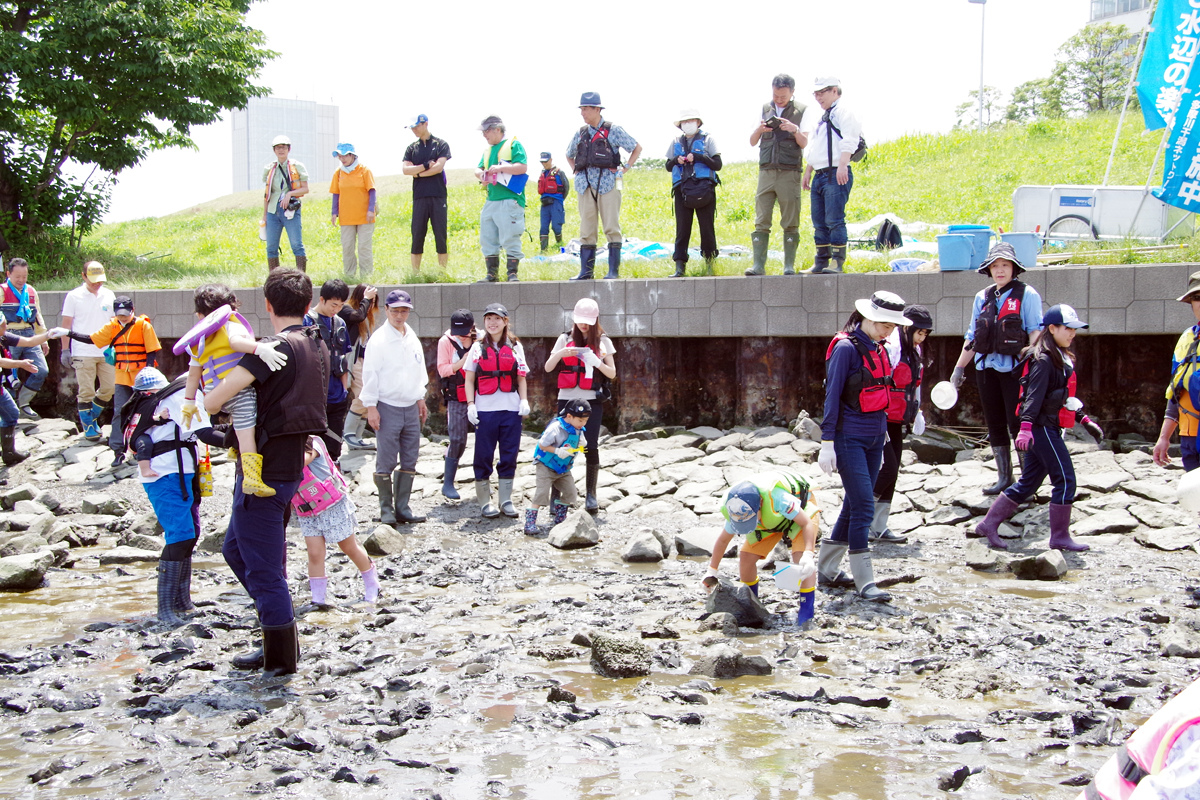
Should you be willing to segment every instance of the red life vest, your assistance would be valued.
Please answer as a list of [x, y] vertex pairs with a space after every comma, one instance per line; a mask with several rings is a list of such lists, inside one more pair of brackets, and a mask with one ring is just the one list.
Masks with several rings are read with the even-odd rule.
[[832, 339], [827, 349], [826, 358], [827, 364], [837, 344], [843, 340], [849, 340], [863, 359], [862, 367], [847, 377], [841, 395], [841, 402], [856, 411], [863, 413], [872, 413], [888, 410], [893, 381], [890, 361], [881, 346], [876, 346], [873, 350], [862, 343], [858, 337], [844, 332], [839, 332]]
[[476, 393], [482, 395], [490, 395], [498, 391], [509, 393], [517, 391], [518, 364], [512, 347], [507, 343], [498, 349], [488, 336], [481, 344], [482, 354], [476, 365], [477, 384]]
[[557, 194], [563, 191], [557, 180], [558, 170], [543, 171], [538, 179], [537, 190], [539, 194]]
[[[443, 399], [448, 402], [450, 401], [467, 402], [465, 391], [465, 370], [461, 369], [450, 376], [441, 378], [441, 388]], [[461, 359], [470, 348], [461, 346], [457, 338], [450, 335], [446, 335], [456, 352], [457, 360]]]
[[919, 363], [915, 374], [909, 363], [903, 359], [893, 367], [892, 376], [894, 386], [889, 390], [888, 421], [892, 423], [914, 422], [920, 395], [919, 395], [923, 372], [923, 368]]
[[1006, 300], [998, 307], [997, 301], [999, 293], [994, 284], [985, 291], [982, 309], [976, 319], [974, 331], [974, 351], [978, 354], [996, 353], [1000, 355], [1017, 356], [1030, 340], [1024, 326], [1021, 313], [1025, 284], [1014, 279], [1005, 289], [1012, 289]]
[[[1067, 430], [1075, 426], [1077, 413], [1066, 408], [1066, 402], [1069, 398], [1076, 397], [1076, 390], [1077, 382], [1076, 373], [1072, 365], [1068, 374], [1065, 387], [1055, 391], [1047, 391], [1043, 403], [1043, 408], [1051, 404], [1062, 403], [1057, 413], [1057, 423], [1061, 429]], [[1021, 406], [1030, 370], [1031, 359], [1024, 361], [1020, 383], [1017, 408], [1015, 413], [1019, 418], [1021, 411]], [[1038, 417], [1044, 416], [1040, 411]]]
[[[572, 356], [564, 356], [561, 360], [561, 368], [558, 373], [557, 388], [564, 389], [580, 388], [586, 390], [593, 390], [596, 386], [596, 380], [593, 372], [593, 378], [585, 377], [586, 367], [582, 359]], [[575, 346], [572, 339], [568, 337], [568, 346]], [[595, 348], [591, 348], [600, 358], [601, 352]]]

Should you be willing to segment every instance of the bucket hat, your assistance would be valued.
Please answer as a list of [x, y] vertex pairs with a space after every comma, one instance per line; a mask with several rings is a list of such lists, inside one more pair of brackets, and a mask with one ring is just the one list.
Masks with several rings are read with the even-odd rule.
[[676, 127], [680, 127], [683, 121], [694, 119], [698, 120], [701, 126], [705, 123], [698, 109], [691, 106], [680, 111], [675, 122]]
[[1005, 259], [1011, 261], [1014, 265], [1014, 278], [1022, 273], [1026, 271], [1026, 267], [1020, 262], [1012, 245], [1006, 242], [1002, 242], [993, 246], [977, 272], [981, 274], [990, 276], [990, 267], [991, 263], [999, 259]]
[[871, 321], [901, 325], [909, 325], [913, 323], [903, 312], [905, 307], [902, 298], [893, 293], [885, 291], [877, 291], [868, 299], [860, 299], [855, 301], [855, 307], [862, 316]]
[[1189, 298], [1193, 295], [1200, 295], [1200, 270], [1190, 275], [1187, 291], [1177, 299], [1180, 302], [1190, 302]]
[[332, 154], [333, 157], [356, 154], [353, 144], [346, 142], [342, 142], [337, 144]]
[[925, 306], [913, 304], [903, 310], [903, 315], [911, 320], [911, 326], [916, 329], [921, 329], [933, 331], [933, 319], [928, 309]]

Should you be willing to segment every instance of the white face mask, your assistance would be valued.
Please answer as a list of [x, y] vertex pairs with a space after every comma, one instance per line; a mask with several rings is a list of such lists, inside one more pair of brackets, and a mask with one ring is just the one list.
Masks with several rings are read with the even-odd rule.
[[687, 136], [694, 136], [698, 131], [700, 126], [697, 122], [691, 121], [682, 123], [681, 128], [682, 132]]
[[357, 166], [357, 158], [348, 166], [344, 165], [340, 165], [341, 170], [346, 173], [351, 173]]

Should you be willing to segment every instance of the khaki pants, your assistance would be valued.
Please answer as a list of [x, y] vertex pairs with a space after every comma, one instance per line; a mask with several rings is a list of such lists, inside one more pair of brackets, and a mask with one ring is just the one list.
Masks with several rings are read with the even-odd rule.
[[770, 232], [775, 203], [778, 202], [780, 210], [780, 223], [785, 234], [797, 232], [801, 205], [802, 170], [760, 169], [755, 202], [755, 232]]
[[621, 190], [615, 188], [605, 194], [597, 195], [595, 188], [589, 187], [577, 195], [581, 245], [596, 245], [598, 238], [598, 220], [602, 220], [607, 243], [621, 243], [622, 239], [619, 222], [621, 199]]
[[349, 409], [351, 413], [365, 417], [366, 411], [366, 407], [360, 402], [359, 397], [363, 387], [362, 369], [363, 367], [363, 359], [356, 359], [353, 364], [351, 370], [351, 382], [350, 389], [351, 403]]
[[533, 505], [539, 508], [550, 505], [551, 489], [558, 489], [560, 496], [560, 501], [567, 506], [572, 506], [578, 501], [578, 495], [573, 476], [570, 470], [560, 475], [540, 462], [535, 462], [535, 491], [533, 499]]
[[[89, 405], [96, 399], [103, 403], [107, 402], [113, 397], [115, 380], [115, 366], [107, 364], [103, 357], [76, 357], [72, 356], [71, 363], [76, 375], [78, 386], [77, 404], [82, 405]], [[99, 389], [95, 387], [99, 379]]]
[[[357, 271], [365, 278], [369, 278], [373, 272], [373, 263], [372, 240], [375, 223], [366, 223], [359, 225], [344, 225], [340, 227], [344, 272], [348, 278], [354, 279]], [[357, 243], [357, 260], [356, 257], [356, 241]]]

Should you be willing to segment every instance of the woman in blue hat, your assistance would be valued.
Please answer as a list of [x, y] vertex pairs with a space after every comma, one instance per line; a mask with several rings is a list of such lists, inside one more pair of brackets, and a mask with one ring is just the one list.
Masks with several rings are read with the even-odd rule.
[[372, 239], [376, 216], [376, 189], [372, 171], [363, 165], [351, 143], [339, 143], [333, 153], [340, 165], [333, 175], [330, 187], [332, 199], [332, 223], [340, 226], [344, 273], [348, 282], [355, 280], [357, 274], [367, 281], [373, 273], [373, 258]]

